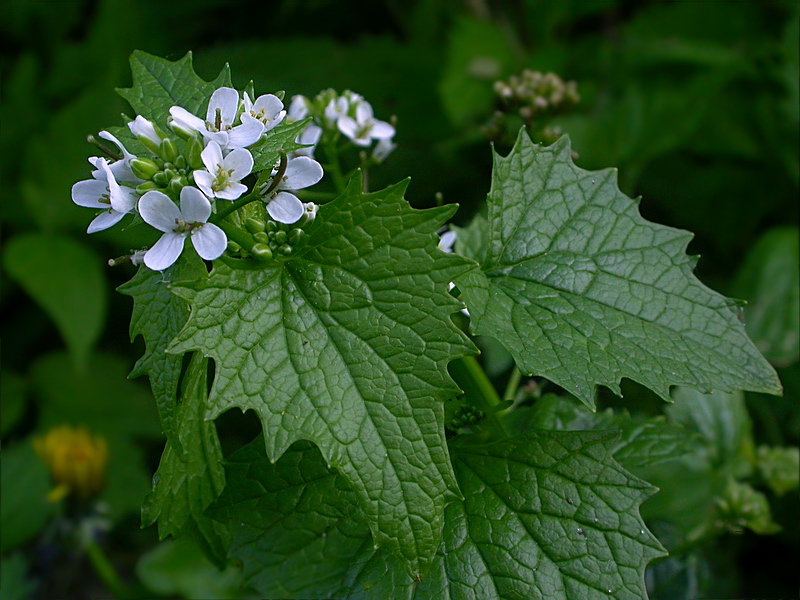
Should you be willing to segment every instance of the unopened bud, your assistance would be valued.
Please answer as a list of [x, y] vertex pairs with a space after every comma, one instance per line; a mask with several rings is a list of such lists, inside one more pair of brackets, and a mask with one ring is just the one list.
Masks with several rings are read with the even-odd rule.
[[252, 234], [254, 234], [265, 231], [265, 225], [263, 222], [249, 216], [244, 222], [245, 228]]
[[146, 193], [148, 191], [154, 190], [159, 188], [159, 185], [152, 181], [147, 181], [143, 183], [138, 185], [135, 189], [137, 193], [142, 194]]
[[203, 164], [201, 154], [204, 148], [203, 143], [199, 137], [194, 136], [187, 142], [186, 153], [186, 158], [188, 165], [194, 169], [203, 169]]
[[237, 243], [232, 240], [228, 240], [227, 245], [227, 251], [232, 254], [238, 254], [241, 250], [241, 246]]
[[284, 231], [279, 231], [275, 233], [275, 242], [278, 244], [285, 244], [287, 240], [287, 233]]
[[289, 233], [287, 237], [289, 244], [298, 244], [304, 236], [304, 231], [299, 228], [295, 228], [297, 229], [292, 229]]
[[140, 115], [134, 120], [127, 124], [133, 134], [146, 148], [155, 154], [159, 154], [159, 148], [161, 141], [161, 137], [156, 130], [153, 123]]
[[258, 260], [263, 261], [270, 260], [273, 256], [272, 251], [269, 246], [265, 244], [260, 243], [253, 246], [250, 251], [254, 258]]
[[176, 194], [180, 194], [180, 192], [184, 186], [183, 178], [177, 177], [173, 177], [170, 181], [168, 186], [171, 191]]
[[287, 244], [283, 244], [278, 248], [278, 252], [283, 255], [285, 256], [289, 256], [292, 252], [293, 251], [292, 247]]
[[174, 163], [179, 155], [179, 151], [174, 141], [170, 138], [165, 138], [161, 141], [158, 154], [167, 162]]
[[187, 163], [186, 159], [183, 155], [179, 155], [175, 160], [175, 167], [179, 169], [185, 169], [187, 165]]
[[270, 240], [269, 236], [267, 233], [263, 232], [257, 232], [253, 234], [253, 239], [258, 242], [261, 243], [268, 244]]
[[160, 171], [152, 177], [152, 181], [156, 183], [159, 187], [166, 187], [169, 183], [170, 179], [169, 179], [164, 171]]
[[129, 164], [132, 171], [138, 178], [145, 180], [150, 180], [160, 170], [157, 164], [150, 159], [137, 157], [132, 159]]
[[197, 139], [197, 132], [194, 130], [185, 127], [173, 120], [170, 120], [168, 124], [170, 128], [177, 135], [182, 139], [186, 141], [190, 141], [192, 139]]

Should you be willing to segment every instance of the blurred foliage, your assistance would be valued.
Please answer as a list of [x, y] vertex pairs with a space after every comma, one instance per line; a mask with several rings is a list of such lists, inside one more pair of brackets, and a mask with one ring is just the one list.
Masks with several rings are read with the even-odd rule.
[[[800, 371], [798, 367], [797, 197], [800, 180], [800, 89], [798, 85], [800, 8], [790, 0], [732, 3], [607, 0], [552, 2], [541, 0], [385, 0], [352, 7], [331, 0], [274, 2], [257, 10], [242, 1], [202, 0], [189, 4], [154, 1], [73, 0], [57, 3], [9, 0], [2, 5], [2, 127], [0, 173], [4, 186], [0, 307], [3, 321], [2, 390], [2, 598], [44, 597], [44, 579], [62, 596], [95, 597], [99, 583], [65, 578], [65, 568], [86, 575], [86, 556], [58, 566], [46, 557], [41, 540], [58, 507], [47, 503], [48, 475], [31, 448], [31, 438], [60, 423], [85, 426], [107, 437], [110, 448], [109, 482], [101, 497], [116, 524], [107, 546], [113, 563], [129, 576], [156, 536], [130, 534], [163, 443], [153, 401], [145, 385], [125, 379], [142, 348], [127, 337], [131, 300], [108, 291], [132, 277], [129, 267], [105, 268], [104, 262], [144, 243], [137, 227], [85, 236], [88, 215], [70, 201], [70, 185], [89, 176], [87, 135], [116, 124], [126, 105], [113, 89], [131, 85], [127, 56], [136, 48], [175, 60], [192, 49], [198, 71], [209, 80], [229, 61], [234, 67], [234, 84], [241, 87], [252, 77], [257, 91], [312, 95], [327, 87], [363, 93], [380, 116], [397, 115], [397, 151], [369, 179], [375, 190], [411, 175], [408, 198], [417, 207], [434, 205], [436, 193], [462, 206], [455, 220], [463, 225], [480, 210], [489, 185], [490, 151], [481, 129], [499, 109], [492, 85], [528, 68], [576, 81], [582, 101], [570, 112], [554, 116], [551, 123], [571, 136], [581, 168], [618, 167], [623, 192], [644, 197], [641, 209], [646, 218], [695, 232], [691, 252], [703, 254], [697, 273], [715, 289], [752, 301], [743, 313], [752, 336], [779, 369], [786, 391], [783, 399], [751, 394], [731, 400], [679, 397], [668, 410], [638, 386], [625, 384], [623, 401], [602, 395], [600, 405], [646, 419], [666, 414], [666, 422], [698, 432], [694, 453], [639, 474], [663, 489], [646, 505], [653, 528], [667, 547], [682, 551], [648, 570], [648, 584], [654, 598], [794, 595], [798, 581], [784, 566], [798, 561], [798, 497], [760, 488], [782, 533], [768, 538], [744, 533], [720, 551], [725, 539], [712, 515], [746, 497], [740, 485], [759, 485], [758, 472], [777, 492], [787, 485], [777, 463], [754, 471], [755, 447], [786, 448], [800, 443]], [[160, 548], [138, 563], [140, 579], [158, 593], [197, 597], [197, 582], [184, 575], [197, 559]], [[254, 427], [247, 417], [227, 415], [217, 423], [225, 452], [251, 440]], [[510, 366], [506, 355], [489, 340], [483, 343], [498, 385]]]

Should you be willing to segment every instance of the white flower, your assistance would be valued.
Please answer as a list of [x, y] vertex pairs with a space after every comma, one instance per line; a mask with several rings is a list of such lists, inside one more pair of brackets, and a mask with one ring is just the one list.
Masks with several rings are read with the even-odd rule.
[[283, 104], [277, 96], [270, 94], [260, 95], [253, 104], [250, 99], [248, 94], [244, 91], [244, 111], [241, 117], [242, 123], [246, 123], [250, 119], [255, 119], [264, 125], [264, 131], [269, 131], [280, 123], [286, 115], [286, 111], [283, 108]]
[[338, 98], [330, 100], [324, 111], [324, 116], [327, 122], [331, 125], [336, 124], [339, 120], [341, 118], [347, 115], [350, 106], [347, 98], [343, 96], [339, 96]]
[[298, 149], [291, 153], [291, 157], [305, 156], [313, 158], [313, 154], [317, 144], [322, 134], [322, 128], [314, 124], [310, 124], [296, 137], [295, 141], [297, 144], [301, 144], [305, 147]]
[[[130, 167], [130, 161], [137, 157], [129, 152], [118, 139], [114, 135], [107, 131], [100, 131], [98, 136], [115, 144], [123, 154], [123, 158], [108, 165], [116, 181], [136, 185], [141, 184], [143, 180], [134, 175]], [[101, 161], [107, 160], [99, 157], [89, 157], [89, 161], [95, 169], [92, 173], [93, 178], [105, 181], [107, 176], [101, 166]]]
[[395, 130], [389, 123], [374, 119], [373, 114], [373, 109], [369, 103], [363, 101], [358, 104], [356, 110], [356, 119], [348, 116], [343, 116], [337, 121], [338, 130], [359, 146], [369, 146], [373, 139], [381, 140], [394, 137]]
[[73, 202], [79, 206], [104, 210], [89, 225], [86, 233], [92, 233], [106, 229], [114, 225], [135, 208], [136, 204], [136, 196], [133, 190], [118, 184], [112, 171], [106, 159], [100, 158], [95, 162], [105, 179], [94, 179], [77, 182], [72, 187], [71, 193]]
[[166, 195], [158, 191], [149, 191], [139, 201], [139, 211], [144, 221], [164, 233], [154, 246], [146, 252], [143, 259], [146, 266], [153, 270], [161, 271], [173, 264], [182, 252], [185, 238], [189, 236], [199, 256], [206, 260], [213, 260], [220, 257], [227, 247], [227, 239], [224, 233], [218, 226], [207, 222], [212, 210], [210, 202], [198, 189], [188, 186], [181, 188], [179, 207]]
[[309, 114], [308, 101], [305, 96], [299, 95], [292, 96], [292, 98], [287, 116], [287, 121], [292, 122], [297, 121], [305, 118]]
[[156, 131], [153, 123], [140, 115], [137, 115], [136, 119], [128, 123], [128, 126], [134, 136], [140, 139], [145, 145], [150, 146], [153, 151], [157, 150], [162, 141], [161, 137]]
[[179, 106], [173, 106], [170, 110], [170, 114], [177, 126], [196, 131], [203, 135], [206, 139], [214, 141], [225, 151], [237, 148], [244, 148], [253, 144], [260, 139], [265, 129], [264, 123], [254, 118], [245, 119], [241, 124], [233, 126], [238, 113], [239, 101], [239, 96], [236, 90], [226, 87], [216, 89], [210, 98], [205, 121], [190, 113], [185, 109]]
[[438, 246], [439, 249], [447, 253], [451, 253], [456, 239], [456, 232], [452, 230], [448, 230], [441, 234], [440, 239]]
[[200, 189], [209, 197], [214, 197], [229, 200], [235, 200], [247, 191], [247, 186], [238, 182], [251, 173], [254, 163], [252, 156], [249, 151], [243, 148], [234, 149], [223, 158], [222, 149], [215, 141], [209, 141], [201, 154], [201, 158], [207, 170], [205, 171], [197, 170], [193, 172], [194, 179]]
[[397, 146], [393, 142], [391, 137], [379, 139], [372, 152], [372, 157], [379, 162], [384, 162]]
[[288, 190], [299, 190], [315, 184], [323, 177], [323, 170], [320, 164], [309, 157], [302, 156], [289, 160], [282, 179], [266, 199], [267, 203], [266, 209], [272, 219], [281, 223], [290, 224], [297, 222], [306, 212], [315, 214], [316, 210], [309, 210], [307, 206]]

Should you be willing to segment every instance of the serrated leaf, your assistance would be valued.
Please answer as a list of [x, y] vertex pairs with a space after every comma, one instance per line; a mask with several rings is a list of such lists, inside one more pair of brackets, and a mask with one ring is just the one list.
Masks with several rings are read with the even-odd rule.
[[158, 522], [159, 537], [163, 539], [168, 536], [189, 536], [210, 555], [223, 562], [226, 544], [224, 530], [202, 513], [219, 495], [225, 487], [225, 477], [222, 462], [223, 458], [214, 423], [205, 419], [207, 392], [207, 379], [208, 361], [195, 353], [186, 371], [181, 401], [177, 409], [174, 434], [169, 437], [154, 479], [154, 487], [145, 499], [142, 508], [142, 522], [144, 527]]
[[147, 375], [157, 404], [165, 435], [173, 439], [173, 416], [182, 364], [182, 356], [166, 353], [166, 348], [185, 324], [189, 314], [189, 307], [187, 301], [169, 292], [174, 281], [193, 280], [206, 276], [207, 272], [204, 264], [194, 252], [184, 252], [177, 263], [161, 272], [153, 271], [142, 265], [132, 279], [118, 288], [119, 292], [134, 299], [130, 328], [131, 341], [141, 334], [145, 343], [145, 352], [133, 367], [130, 378]]
[[106, 311], [105, 279], [98, 257], [83, 245], [67, 237], [41, 234], [26, 234], [13, 237], [5, 247], [4, 263], [9, 274], [42, 308], [55, 323], [65, 342], [76, 365], [85, 366], [90, 351], [99, 336], [105, 321]]
[[289, 123], [283, 122], [273, 129], [266, 133], [259, 143], [249, 148], [254, 160], [253, 173], [273, 167], [280, 156], [281, 149], [287, 154], [304, 146], [295, 142], [295, 140], [305, 128], [309, 121], [308, 119]]
[[683, 384], [704, 390], [747, 390], [781, 393], [778, 377], [745, 334], [733, 302], [705, 287], [692, 273], [695, 260], [684, 253], [691, 234], [647, 221], [640, 216], [636, 203], [618, 190], [615, 169], [587, 172], [572, 164], [570, 143], [566, 135], [550, 147], [535, 146], [523, 129], [513, 150], [506, 158], [495, 154], [492, 187], [488, 197], [490, 234], [488, 254], [481, 267], [456, 280], [471, 314], [473, 333], [495, 337], [505, 344], [523, 372], [543, 376], [563, 387], [591, 407], [596, 385], [605, 385], [619, 395], [622, 376], [638, 381], [667, 400], [670, 385]]
[[800, 256], [798, 227], [775, 227], [758, 240], [750, 252], [734, 284], [734, 292], [751, 303], [743, 310], [749, 334], [766, 357], [778, 366], [787, 366], [800, 359]]
[[181, 106], [193, 114], [204, 115], [208, 100], [216, 88], [231, 85], [229, 66], [225, 66], [214, 81], [206, 82], [195, 73], [192, 64], [192, 53], [188, 52], [185, 56], [177, 61], [171, 61], [136, 50], [131, 54], [130, 62], [134, 85], [130, 88], [116, 90], [132, 107], [139, 114], [161, 126], [165, 127], [171, 106]]
[[504, 419], [508, 426], [523, 433], [531, 429], [540, 429], [562, 431], [583, 431], [587, 430], [613, 432], [618, 433], [618, 437], [612, 444], [612, 455], [626, 470], [655, 465], [687, 455], [697, 449], [698, 439], [693, 431], [665, 422], [663, 417], [633, 419], [627, 412], [616, 413], [610, 409], [595, 413], [590, 411], [578, 401], [570, 397], [560, 397], [554, 394], [547, 394], [539, 398], [532, 407], [523, 406], [506, 415]]
[[453, 447], [454, 466], [465, 500], [453, 502], [447, 508], [443, 543], [429, 572], [417, 582], [401, 571], [393, 554], [373, 548], [358, 508], [342, 477], [326, 469], [315, 447], [297, 444], [273, 466], [254, 444], [234, 455], [230, 464], [230, 484], [210, 514], [230, 523], [233, 533], [232, 555], [242, 561], [245, 579], [265, 596], [460, 600], [465, 599], [640, 599], [646, 597], [643, 581], [645, 564], [664, 552], [638, 515], [638, 505], [655, 489], [624, 471], [611, 457], [611, 436], [588, 432], [538, 432], [486, 445]]
[[275, 460], [297, 439], [316, 442], [325, 457], [353, 485], [378, 543], [400, 552], [410, 573], [422, 573], [439, 545], [444, 507], [448, 498], [458, 494], [445, 443], [442, 401], [459, 393], [446, 370], [449, 361], [474, 349], [449, 318], [460, 306], [447, 292], [447, 283], [468, 267], [463, 259], [438, 251], [436, 229], [452, 214], [454, 206], [417, 212], [403, 200], [404, 183], [370, 195], [361, 193], [361, 177], [355, 177], [344, 194], [322, 208], [308, 228], [309, 244], [290, 260], [239, 268], [219, 262], [206, 282], [176, 290], [192, 301], [191, 318], [170, 349], [175, 352], [198, 350], [215, 360], [216, 374], [209, 400], [209, 418], [232, 407], [255, 410], [262, 420], [268, 455]]

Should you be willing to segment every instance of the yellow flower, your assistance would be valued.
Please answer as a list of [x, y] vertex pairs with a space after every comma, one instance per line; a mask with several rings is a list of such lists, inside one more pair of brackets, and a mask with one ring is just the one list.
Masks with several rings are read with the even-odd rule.
[[71, 494], [84, 498], [94, 495], [104, 487], [108, 458], [108, 450], [106, 440], [100, 435], [93, 436], [83, 427], [75, 428], [65, 425], [53, 428], [42, 437], [38, 437], [33, 440], [34, 449], [47, 467], [56, 486], [48, 495], [48, 501], [56, 502]]

